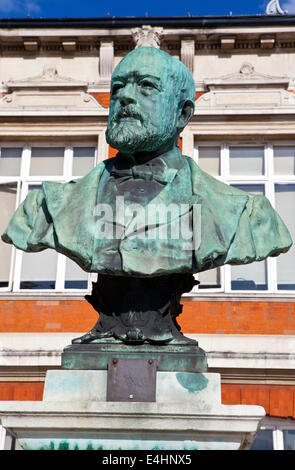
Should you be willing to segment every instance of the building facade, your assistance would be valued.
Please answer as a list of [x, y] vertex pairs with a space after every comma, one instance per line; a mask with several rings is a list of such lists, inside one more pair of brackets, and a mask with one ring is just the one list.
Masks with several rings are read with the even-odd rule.
[[[195, 115], [178, 140], [183, 153], [193, 158], [200, 167], [222, 181], [255, 194], [264, 194], [280, 214], [295, 239], [295, 17], [277, 12], [259, 16], [159, 18], [40, 19], [0, 20], [0, 230], [2, 234], [14, 211], [30, 190], [39, 187], [43, 181], [66, 182], [86, 174], [98, 163], [117, 154], [105, 141], [109, 105], [110, 79], [113, 69], [123, 56], [135, 47], [150, 46], [161, 48], [183, 62], [190, 69], [196, 84]], [[264, 407], [267, 415], [255, 445], [275, 449], [295, 447], [295, 247], [286, 254], [250, 265], [233, 267], [227, 266], [199, 274], [200, 285], [183, 298], [183, 312], [179, 319], [183, 332], [198, 340], [201, 347], [207, 351], [209, 371], [221, 373], [223, 404], [258, 404]], [[89, 330], [96, 321], [96, 313], [84, 299], [96, 277], [84, 272], [70, 260], [50, 250], [28, 255], [0, 241], [0, 400], [41, 400], [46, 370], [59, 368], [61, 351], [72, 339]]]

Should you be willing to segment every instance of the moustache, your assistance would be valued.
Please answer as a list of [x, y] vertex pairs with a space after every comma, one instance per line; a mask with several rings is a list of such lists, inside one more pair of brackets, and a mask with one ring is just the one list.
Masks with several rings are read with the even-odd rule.
[[128, 106], [121, 107], [114, 117], [114, 121], [116, 122], [120, 121], [121, 118], [129, 118], [127, 117], [133, 118], [139, 120], [142, 124], [145, 119], [145, 116], [137, 110], [137, 108], [133, 105], [126, 105]]

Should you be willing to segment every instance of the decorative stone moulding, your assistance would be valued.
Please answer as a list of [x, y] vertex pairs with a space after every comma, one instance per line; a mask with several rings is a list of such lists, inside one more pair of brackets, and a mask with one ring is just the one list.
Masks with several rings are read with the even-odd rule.
[[294, 113], [295, 95], [289, 92], [291, 82], [290, 78], [286, 77], [271, 76], [256, 72], [252, 63], [243, 63], [238, 72], [214, 79], [206, 79], [203, 84], [208, 91], [196, 100], [196, 114], [218, 114], [222, 113], [229, 114], [252, 114], [265, 112], [270, 114], [287, 113]]
[[70, 78], [61, 77], [58, 73], [55, 67], [46, 67], [41, 75], [23, 80], [17, 81], [8, 81], [6, 85], [8, 93], [0, 100], [0, 115], [13, 114], [23, 115], [28, 114], [37, 115], [60, 114], [79, 115], [88, 114], [93, 115], [106, 113], [105, 108], [99, 104], [95, 98], [88, 93], [88, 83], [80, 81], [76, 81]]
[[148, 46], [154, 47], [160, 49], [161, 41], [163, 33], [163, 27], [152, 27], [149, 25], [145, 25], [141, 28], [135, 28], [131, 30], [131, 33], [135, 44], [135, 48], [141, 47]]

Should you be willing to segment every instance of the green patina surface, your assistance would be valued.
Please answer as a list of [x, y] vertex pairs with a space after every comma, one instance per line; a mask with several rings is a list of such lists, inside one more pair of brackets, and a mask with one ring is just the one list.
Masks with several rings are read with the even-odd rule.
[[107, 370], [109, 359], [115, 357], [119, 358], [148, 359], [158, 360], [158, 371], [207, 372], [207, 362], [205, 352], [196, 345], [171, 344], [158, 346], [156, 345], [151, 346], [146, 344], [133, 346], [125, 345], [123, 349], [121, 344], [107, 343], [101, 343], [79, 346], [75, 345], [65, 348], [62, 354], [62, 369], [76, 369]]
[[132, 440], [125, 441], [124, 439], [117, 441], [105, 440], [107, 441], [85, 440], [69, 440], [65, 439], [61, 440], [48, 440], [48, 443], [43, 440], [39, 444], [38, 439], [28, 439], [23, 442], [23, 446], [24, 450], [56, 451], [69, 451], [74, 450], [76, 451], [80, 450], [88, 451], [111, 450], [172, 450], [176, 449], [183, 450], [198, 450], [197, 442], [186, 440], [182, 442], [167, 440], [168, 441], [163, 440], [159, 441]]
[[[201, 205], [201, 217], [192, 221], [194, 233], [199, 232], [201, 236], [191, 250], [185, 250], [184, 239], [136, 239], [136, 230], [125, 236], [125, 248], [116, 239], [96, 239], [96, 219], [93, 214], [97, 204], [115, 196], [115, 191], [102, 185], [109, 179], [115, 160], [121, 157], [101, 163], [83, 178], [67, 183], [44, 182], [41, 190], [32, 190], [17, 210], [1, 239], [8, 243], [12, 243], [21, 250], [35, 252], [50, 248], [66, 255], [79, 264], [85, 271], [130, 276], [156, 276], [179, 272], [198, 272], [226, 264], [243, 264], [262, 260], [269, 256], [276, 256], [287, 251], [293, 242], [285, 225], [264, 196], [251, 195], [217, 180], [200, 170], [193, 160], [181, 155], [177, 145], [177, 138], [192, 116], [194, 108], [194, 86], [192, 77], [183, 64], [164, 52], [151, 47], [143, 47], [130, 52], [117, 66], [112, 77], [112, 94], [107, 135], [108, 141], [124, 155], [134, 158], [152, 159], [160, 154], [168, 166], [168, 183], [150, 200], [148, 196], [143, 203], [147, 207], [151, 204], [189, 203]], [[132, 105], [133, 118], [118, 114], [123, 105]], [[116, 251], [120, 254], [120, 264], [114, 262]], [[146, 220], [140, 220], [137, 229], [145, 227]]]
[[177, 374], [176, 372], [176, 377], [180, 385], [191, 393], [199, 392], [207, 387], [208, 383], [208, 379], [202, 374], [195, 374], [183, 372], [178, 372]]

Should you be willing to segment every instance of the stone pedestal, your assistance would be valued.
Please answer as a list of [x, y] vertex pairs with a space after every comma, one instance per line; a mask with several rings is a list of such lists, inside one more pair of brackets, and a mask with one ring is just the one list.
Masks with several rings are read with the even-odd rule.
[[2, 425], [10, 432], [15, 435], [24, 449], [37, 450], [55, 450], [62, 449], [77, 450], [98, 449], [109, 450], [225, 450], [248, 449], [259, 427], [259, 424], [265, 413], [263, 407], [242, 405], [221, 405], [220, 374], [188, 372], [176, 372], [158, 371], [156, 383], [156, 402], [132, 402], [132, 395], [129, 402], [107, 402], [107, 370], [57, 370], [47, 372], [43, 402], [0, 402], [0, 417]]

